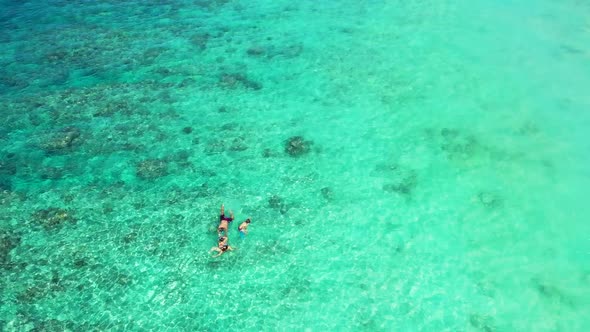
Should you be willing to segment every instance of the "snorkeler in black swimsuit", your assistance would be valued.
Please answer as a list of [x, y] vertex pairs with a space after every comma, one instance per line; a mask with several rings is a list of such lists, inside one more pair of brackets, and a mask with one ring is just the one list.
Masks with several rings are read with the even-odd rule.
[[218, 230], [218, 235], [221, 236], [222, 232], [228, 233], [228, 224], [232, 222], [234, 220], [234, 216], [233, 211], [230, 211], [230, 217], [226, 217], [224, 214], [224, 206], [222, 203], [221, 207], [220, 218], [220, 223], [217, 230]]

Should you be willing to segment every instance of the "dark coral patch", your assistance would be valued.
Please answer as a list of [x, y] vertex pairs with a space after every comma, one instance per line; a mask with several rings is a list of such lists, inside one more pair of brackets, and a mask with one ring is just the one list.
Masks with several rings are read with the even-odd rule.
[[229, 148], [232, 151], [243, 151], [248, 149], [248, 147], [245, 142], [244, 138], [240, 137], [236, 137], [232, 142]]
[[104, 106], [100, 107], [93, 115], [95, 117], [110, 117], [116, 114], [131, 115], [135, 112], [138, 107], [132, 103], [124, 100], [115, 100], [113, 101], [107, 102]]
[[138, 233], [134, 231], [131, 232], [127, 234], [123, 237], [123, 241], [125, 244], [129, 244], [130, 243], [135, 242], [138, 236]]
[[321, 192], [322, 197], [328, 201], [329, 201], [333, 200], [334, 196], [333, 190], [329, 187], [325, 187], [323, 188], [322, 188], [320, 192]]
[[3, 205], [8, 205], [24, 201], [27, 198], [25, 194], [21, 192], [14, 192], [9, 189], [11, 188], [3, 188], [2, 182], [2, 178], [0, 176], [0, 206]]
[[274, 195], [269, 198], [268, 203], [269, 207], [276, 209], [282, 214], [288, 213], [289, 207], [282, 197], [281, 197], [277, 195]]
[[54, 270], [51, 274], [51, 277], [43, 281], [38, 281], [24, 291], [18, 294], [16, 298], [18, 302], [25, 303], [30, 303], [35, 302], [43, 298], [51, 295], [56, 292], [65, 290], [61, 283], [60, 284], [61, 279], [58, 272]]
[[207, 43], [208, 43], [211, 36], [209, 33], [203, 33], [205, 32], [201, 33], [198, 33], [190, 37], [190, 43], [198, 49], [198, 50], [203, 51], [207, 48]]
[[279, 47], [273, 52], [268, 56], [272, 57], [277, 56], [287, 58], [293, 58], [299, 56], [303, 51], [303, 45], [301, 44], [293, 44], [282, 47]]
[[293, 157], [298, 157], [306, 154], [311, 151], [311, 147], [314, 142], [306, 140], [301, 136], [294, 136], [285, 141], [285, 145], [285, 149], [284, 149], [286, 153]]
[[11, 192], [13, 188], [12, 180], [8, 177], [4, 176], [0, 176], [0, 191], [5, 192]]
[[11, 176], [15, 175], [17, 172], [17, 164], [14, 158], [15, 157], [11, 158], [4, 156], [0, 162], [0, 175]]
[[52, 153], [67, 152], [76, 144], [80, 141], [81, 132], [79, 128], [73, 127], [68, 127], [51, 134], [44, 138], [42, 140], [39, 144], [39, 147], [47, 152]]
[[288, 59], [298, 57], [303, 51], [303, 44], [291, 44], [286, 46], [268, 45], [254, 45], [250, 47], [246, 50], [246, 54], [253, 57], [264, 57], [270, 59], [276, 57], [280, 57]]
[[252, 90], [258, 90], [262, 89], [262, 84], [258, 82], [253, 80], [245, 75], [240, 73], [225, 73], [220, 76], [219, 81], [220, 85], [225, 88], [231, 89], [244, 88]]
[[478, 199], [481, 204], [487, 208], [496, 208], [501, 206], [502, 204], [502, 198], [496, 194], [491, 192], [487, 192], [483, 191], [485, 192], [480, 192], [478, 195]]
[[10, 261], [9, 255], [11, 251], [15, 248], [20, 244], [21, 240], [20, 236], [17, 235], [11, 232], [5, 231], [0, 232], [0, 267], [4, 267], [9, 265]]
[[146, 180], [151, 180], [168, 175], [168, 164], [165, 160], [159, 159], [150, 159], [139, 162], [136, 166], [136, 175], [140, 178]]
[[74, 322], [67, 320], [63, 321], [55, 319], [49, 319], [41, 321], [36, 321], [35, 326], [31, 332], [48, 332], [69, 331], [76, 330], [76, 326]]
[[21, 303], [31, 303], [36, 301], [48, 295], [50, 291], [49, 287], [44, 287], [44, 285], [38, 284], [40, 285], [35, 285], [28, 288], [16, 296], [17, 301]]
[[418, 183], [418, 179], [416, 171], [399, 166], [395, 166], [391, 171], [388, 177], [388, 183], [383, 186], [383, 190], [389, 192], [393, 192], [404, 195], [411, 195], [415, 189]]
[[194, 5], [207, 10], [214, 10], [224, 5], [230, 1], [228, 0], [197, 0], [193, 1]]
[[267, 48], [263, 46], [257, 45], [255, 45], [247, 49], [246, 53], [250, 56], [262, 56], [266, 54], [267, 52]]
[[572, 296], [556, 286], [533, 277], [532, 282], [534, 287], [542, 297], [548, 301], [556, 304], [565, 305], [571, 307], [576, 307], [576, 302]]
[[180, 88], [189, 87], [194, 85], [198, 82], [195, 79], [191, 78], [186, 78], [182, 80], [178, 85]]
[[67, 223], [75, 224], [77, 221], [70, 212], [64, 209], [54, 207], [50, 207], [50, 208], [38, 210], [33, 215], [33, 220], [47, 230], [55, 229]]
[[144, 65], [146, 65], [153, 64], [157, 59], [162, 54], [168, 50], [167, 48], [163, 47], [152, 47], [144, 51], [141, 57], [139, 57], [139, 61]]
[[274, 195], [270, 197], [268, 201], [270, 207], [273, 208], [279, 208], [283, 203], [283, 199], [280, 197], [276, 195]]
[[226, 148], [225, 143], [223, 140], [217, 139], [213, 139], [215, 140], [208, 141], [204, 151], [207, 155], [218, 154], [224, 152]]
[[64, 169], [61, 167], [44, 167], [40, 169], [40, 177], [45, 180], [46, 179], [54, 180], [61, 179], [64, 175]]
[[73, 266], [78, 269], [88, 266], [88, 261], [86, 259], [80, 258], [81, 259], [77, 259], [73, 262]]
[[265, 148], [262, 153], [262, 156], [265, 158], [269, 158], [274, 157], [276, 156], [275, 152], [271, 149], [267, 148]]
[[449, 159], [462, 160], [471, 158], [481, 148], [479, 143], [476, 138], [472, 135], [460, 132], [459, 130], [453, 129], [443, 128], [440, 133], [443, 139], [441, 146], [441, 149], [446, 152]]

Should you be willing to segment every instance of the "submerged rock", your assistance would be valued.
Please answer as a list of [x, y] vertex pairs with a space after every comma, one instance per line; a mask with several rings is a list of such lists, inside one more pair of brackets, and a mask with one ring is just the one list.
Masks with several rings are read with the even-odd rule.
[[136, 174], [139, 178], [149, 180], [158, 178], [164, 176], [168, 175], [168, 165], [166, 161], [161, 159], [149, 159], [139, 162], [136, 166]]
[[293, 157], [298, 157], [306, 154], [311, 151], [311, 146], [314, 142], [305, 140], [302, 136], [293, 136], [288, 139], [285, 143], [285, 152]]

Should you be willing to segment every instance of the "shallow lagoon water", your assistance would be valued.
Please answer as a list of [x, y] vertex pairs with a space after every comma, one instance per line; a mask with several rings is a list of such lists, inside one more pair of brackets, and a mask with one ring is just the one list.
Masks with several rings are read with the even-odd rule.
[[[590, 293], [589, 208], [586, 203], [590, 181], [589, 108], [590, 65], [589, 6], [577, 1], [472, 2], [461, 4], [444, 1], [324, 1], [168, 1], [96, 1], [1, 2], [1, 115], [0, 212], [2, 269], [0, 319], [2, 330], [140, 331], [144, 330], [243, 331], [333, 330], [350, 331], [587, 331]], [[238, 249], [213, 260], [206, 252], [216, 242], [217, 213], [222, 202], [236, 214], [229, 242]], [[249, 216], [253, 221], [247, 238], [239, 239], [236, 224]]]

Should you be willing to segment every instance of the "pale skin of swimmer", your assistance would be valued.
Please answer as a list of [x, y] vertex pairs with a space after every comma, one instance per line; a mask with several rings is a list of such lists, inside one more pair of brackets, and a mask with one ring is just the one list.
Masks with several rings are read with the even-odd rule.
[[211, 248], [209, 252], [215, 251], [219, 253], [218, 254], [212, 257], [218, 257], [220, 256], [227, 251], [232, 251], [235, 249], [234, 248], [228, 245], [228, 237], [226, 236], [224, 237], [220, 237], [218, 241], [218, 245], [216, 248], [215, 246]]

